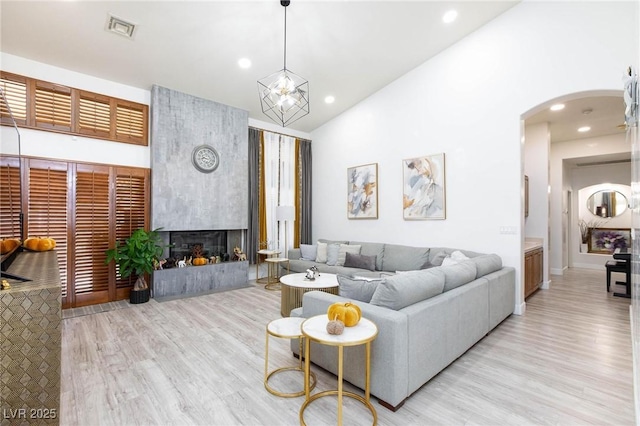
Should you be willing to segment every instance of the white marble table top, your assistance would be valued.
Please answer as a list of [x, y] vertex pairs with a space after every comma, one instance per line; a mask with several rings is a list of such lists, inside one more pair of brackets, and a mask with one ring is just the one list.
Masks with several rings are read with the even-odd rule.
[[280, 278], [280, 282], [291, 287], [297, 287], [311, 289], [321, 289], [339, 286], [336, 275], [328, 273], [321, 273], [313, 281], [305, 279], [306, 273], [297, 273], [285, 275]]
[[332, 335], [327, 332], [326, 327], [329, 320], [326, 314], [312, 317], [302, 323], [302, 332], [304, 336], [323, 344], [337, 346], [353, 346], [363, 344], [374, 340], [378, 333], [377, 326], [371, 321], [365, 318], [361, 318], [357, 325], [352, 327], [345, 327], [343, 334], [337, 335]]
[[289, 260], [288, 258], [276, 257], [265, 258], [266, 263], [267, 262], [278, 263], [287, 261]]
[[266, 249], [262, 249], [257, 251], [258, 254], [270, 256], [276, 255], [282, 253], [278, 250], [272, 250]]
[[301, 324], [304, 322], [305, 318], [295, 317], [286, 317], [271, 321], [267, 326], [268, 333], [277, 337], [288, 338], [294, 338], [302, 336], [301, 328]]

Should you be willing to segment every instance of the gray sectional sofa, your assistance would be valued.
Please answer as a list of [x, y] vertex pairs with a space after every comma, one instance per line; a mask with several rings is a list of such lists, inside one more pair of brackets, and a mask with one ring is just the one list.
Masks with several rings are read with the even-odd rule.
[[[325, 314], [332, 303], [351, 301], [359, 305], [363, 316], [378, 325], [379, 333], [371, 348], [371, 392], [383, 406], [396, 411], [409, 396], [459, 357], [512, 313], [515, 305], [515, 268], [502, 266], [501, 258], [494, 254], [483, 254], [446, 248], [423, 248], [373, 243], [359, 243], [366, 252], [377, 252], [376, 270], [328, 268], [326, 264], [318, 263], [319, 272], [348, 273], [338, 276], [340, 284], [340, 296], [314, 291], [304, 294], [302, 307], [292, 311], [291, 316], [308, 317]], [[344, 379], [364, 389], [364, 347], [345, 347]], [[333, 373], [337, 373], [337, 348], [313, 343], [311, 357], [313, 363]], [[310, 264], [291, 260], [292, 272], [305, 270]], [[441, 261], [455, 254], [459, 255], [457, 261]], [[422, 267], [406, 272], [411, 263]], [[298, 345], [292, 343], [291, 348], [297, 355]], [[378, 275], [378, 280], [365, 277]]]

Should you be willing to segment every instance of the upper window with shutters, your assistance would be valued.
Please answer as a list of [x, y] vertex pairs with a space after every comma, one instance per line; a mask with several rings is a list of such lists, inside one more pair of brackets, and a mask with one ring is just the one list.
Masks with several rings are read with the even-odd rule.
[[[148, 145], [148, 115], [149, 107], [146, 105], [94, 93], [0, 71], [0, 87], [6, 98], [13, 116], [18, 126], [90, 137], [139, 145]], [[12, 125], [8, 110], [4, 102], [0, 102], [0, 123], [4, 125]]]

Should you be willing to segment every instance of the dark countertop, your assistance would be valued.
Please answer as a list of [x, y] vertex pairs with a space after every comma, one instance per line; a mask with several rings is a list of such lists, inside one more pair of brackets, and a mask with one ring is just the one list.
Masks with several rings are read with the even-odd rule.
[[18, 253], [6, 272], [23, 277], [32, 279], [24, 282], [4, 277], [11, 285], [11, 289], [5, 290], [0, 290], [0, 297], [6, 294], [10, 294], [15, 295], [22, 292], [40, 291], [45, 289], [60, 288], [60, 276], [57, 259], [57, 255], [55, 250], [40, 252], [25, 251]]

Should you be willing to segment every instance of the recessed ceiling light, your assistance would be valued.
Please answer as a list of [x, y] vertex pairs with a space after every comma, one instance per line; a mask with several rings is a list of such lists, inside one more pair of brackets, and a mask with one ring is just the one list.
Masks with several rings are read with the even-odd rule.
[[456, 10], [450, 10], [444, 14], [442, 19], [444, 23], [450, 23], [456, 20], [458, 13]]
[[325, 102], [325, 103], [330, 104], [334, 103], [335, 99], [335, 97], [333, 96], [328, 96], [324, 98]]
[[563, 104], [555, 104], [550, 107], [551, 112], [552, 111], [559, 111], [565, 108], [565, 105]]
[[591, 130], [591, 127], [587, 126], [583, 126], [583, 127], [578, 128], [578, 132], [587, 132]]
[[250, 59], [246, 58], [241, 58], [240, 60], [239, 58], [238, 64], [240, 67], [241, 68], [245, 69], [250, 68], [252, 64]]

